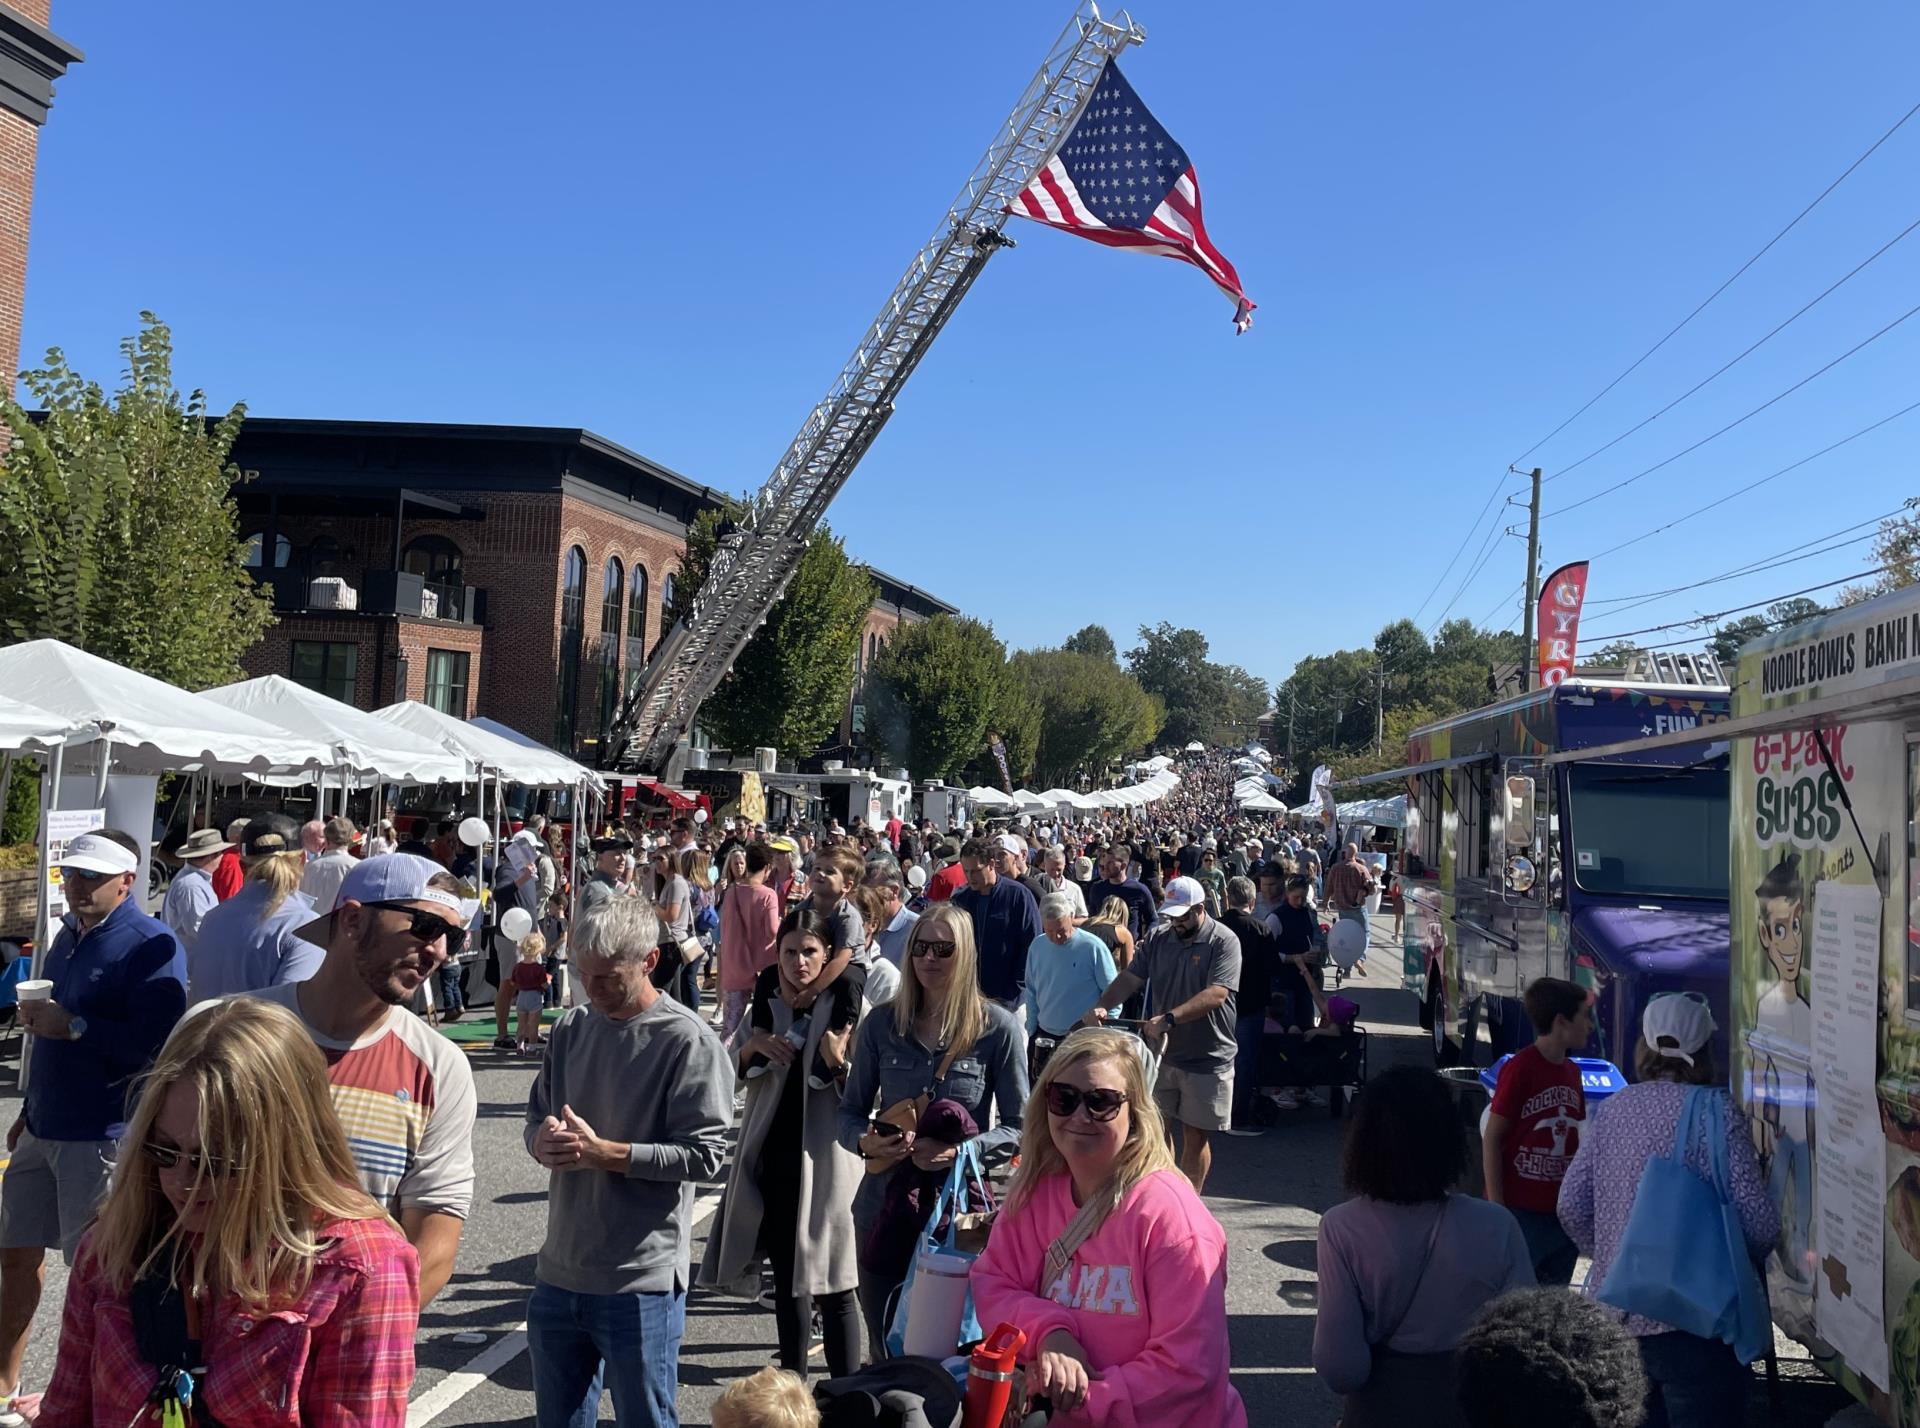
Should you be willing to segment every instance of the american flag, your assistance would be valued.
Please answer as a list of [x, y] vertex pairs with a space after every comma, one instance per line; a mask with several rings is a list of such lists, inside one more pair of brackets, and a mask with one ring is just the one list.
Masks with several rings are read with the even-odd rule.
[[1235, 331], [1247, 331], [1255, 305], [1245, 294], [1233, 265], [1216, 249], [1205, 231], [1196, 177], [1188, 157], [1143, 104], [1114, 61], [1107, 62], [1086, 108], [1051, 160], [1009, 206], [1007, 211], [1104, 244], [1189, 262], [1203, 270], [1236, 304]]

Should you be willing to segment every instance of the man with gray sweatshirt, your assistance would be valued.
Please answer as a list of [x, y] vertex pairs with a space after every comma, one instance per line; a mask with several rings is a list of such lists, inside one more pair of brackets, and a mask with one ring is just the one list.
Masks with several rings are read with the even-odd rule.
[[655, 988], [649, 975], [658, 960], [659, 922], [645, 899], [619, 899], [584, 912], [569, 932], [573, 973], [588, 998], [554, 1025], [528, 1104], [525, 1141], [534, 1158], [551, 1170], [547, 1229], [527, 1316], [538, 1428], [595, 1422], [603, 1386], [610, 1388], [620, 1428], [675, 1428], [678, 1358], [690, 1272], [690, 1224], [695, 1180], [713, 1180], [722, 1165], [733, 1114], [734, 1067], [715, 1034], [693, 1011]]

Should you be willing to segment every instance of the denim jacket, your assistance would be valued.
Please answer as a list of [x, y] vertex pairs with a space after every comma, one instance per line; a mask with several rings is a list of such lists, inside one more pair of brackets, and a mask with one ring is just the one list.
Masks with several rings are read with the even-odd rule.
[[[901, 1101], [925, 1094], [954, 1101], [966, 1108], [982, 1131], [975, 1141], [988, 1168], [1010, 1159], [1018, 1147], [1023, 1107], [1028, 1091], [1028, 1080], [1013, 1015], [989, 1001], [984, 1031], [966, 1054], [956, 1058], [944, 1079], [936, 1079], [945, 1048], [928, 1049], [910, 1035], [903, 1037], [896, 1031], [890, 1007], [882, 1007], [862, 1019], [838, 1116], [838, 1139], [845, 1148], [858, 1154], [858, 1142], [875, 1114]], [[862, 1211], [877, 1204], [889, 1175], [867, 1175], [855, 1199], [856, 1223], [864, 1223]]]

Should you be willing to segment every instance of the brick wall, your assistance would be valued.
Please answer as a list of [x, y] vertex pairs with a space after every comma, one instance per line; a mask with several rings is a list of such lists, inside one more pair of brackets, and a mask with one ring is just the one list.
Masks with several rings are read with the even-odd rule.
[[405, 690], [394, 697], [426, 701], [429, 651], [444, 650], [463, 652], [468, 655], [466, 707], [449, 711], [465, 719], [482, 712], [477, 706], [484, 664], [482, 656], [486, 636], [479, 627], [434, 621], [401, 619], [398, 623], [397, 641], [401, 657], [407, 663]]
[[[13, 392], [15, 376], [20, 367], [20, 343], [27, 269], [28, 241], [39, 128], [10, 110], [0, 110], [0, 376], [9, 395]], [[30, 3], [14, 7], [45, 24], [47, 5], [43, 2], [36, 7]]]
[[50, 0], [7, 0], [6, 7], [46, 28], [50, 25]]

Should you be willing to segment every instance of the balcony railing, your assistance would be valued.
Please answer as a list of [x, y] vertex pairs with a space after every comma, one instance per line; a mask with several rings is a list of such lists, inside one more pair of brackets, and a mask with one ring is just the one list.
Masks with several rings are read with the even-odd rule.
[[272, 588], [274, 609], [279, 612], [335, 612], [432, 618], [473, 625], [486, 623], [486, 591], [481, 587], [426, 581], [422, 576], [404, 571], [374, 570], [364, 571], [356, 581], [339, 577], [310, 577], [304, 572], [286, 567], [256, 572], [256, 579]]

